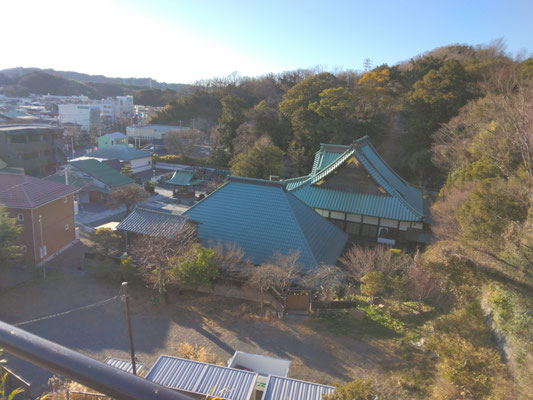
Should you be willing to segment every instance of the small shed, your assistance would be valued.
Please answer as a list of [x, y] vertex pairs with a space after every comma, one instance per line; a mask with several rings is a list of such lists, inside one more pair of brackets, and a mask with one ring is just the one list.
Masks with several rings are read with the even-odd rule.
[[262, 392], [265, 390], [269, 375], [276, 375], [284, 377], [288, 377], [291, 362], [287, 360], [275, 358], [257, 354], [236, 351], [228, 364], [228, 367], [238, 369], [254, 372], [258, 374], [256, 389]]
[[255, 385], [258, 374], [251, 372], [195, 361], [165, 355], [161, 355], [147, 375], [146, 380], [162, 385], [166, 387], [191, 394], [198, 399], [203, 399], [207, 396], [216, 397], [227, 400], [251, 400], [255, 399]]
[[166, 181], [166, 183], [173, 186], [173, 196], [175, 197], [178, 195], [195, 197], [195, 187], [204, 181], [201, 179], [196, 179], [194, 171], [188, 170], [176, 170], [170, 180]]
[[266, 389], [261, 399], [262, 400], [323, 400], [323, 396], [329, 394], [333, 393], [335, 387], [283, 377], [271, 375], [268, 380]]

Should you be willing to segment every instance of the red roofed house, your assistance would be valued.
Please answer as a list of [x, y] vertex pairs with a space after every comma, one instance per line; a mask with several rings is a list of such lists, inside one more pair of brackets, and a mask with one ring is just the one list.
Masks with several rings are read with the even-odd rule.
[[74, 193], [80, 189], [77, 188], [36, 178], [19, 173], [0, 173], [0, 203], [6, 206], [11, 217], [17, 218], [18, 223], [22, 225], [23, 229], [19, 242], [23, 248], [24, 258], [28, 262], [37, 264], [62, 250], [75, 240]]

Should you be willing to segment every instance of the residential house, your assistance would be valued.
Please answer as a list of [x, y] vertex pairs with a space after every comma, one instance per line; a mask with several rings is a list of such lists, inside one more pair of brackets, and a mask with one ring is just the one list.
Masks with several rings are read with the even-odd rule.
[[152, 157], [149, 153], [127, 146], [118, 146], [114, 145], [101, 148], [97, 150], [88, 153], [82, 158], [91, 158], [99, 160], [118, 160], [131, 167], [133, 173], [143, 172], [152, 169]]
[[28, 176], [21, 173], [0, 173], [0, 203], [6, 206], [11, 217], [15, 217], [23, 229], [18, 242], [22, 246], [25, 262], [37, 264], [51, 257], [65, 249], [76, 239], [75, 230], [75, 218], [74, 195], [78, 189], [73, 187]]
[[37, 124], [33, 125], [0, 125], [0, 156], [9, 167], [18, 168], [23, 168], [26, 174], [34, 176], [45, 176], [56, 172], [58, 166], [62, 164], [66, 161], [66, 157], [61, 148], [61, 144], [59, 140], [61, 133], [60, 128], [42, 124]]
[[428, 203], [423, 195], [423, 191], [400, 177], [380, 156], [370, 142], [369, 137], [364, 137], [347, 146], [323, 144], [316, 154], [312, 169], [309, 175], [285, 181], [287, 190], [321, 215], [327, 218], [353, 237], [356, 241], [375, 242], [391, 245], [399, 243], [427, 243], [430, 237]]
[[[85, 159], [87, 160], [70, 161], [63, 169], [69, 168], [69, 182], [72, 182], [72, 185], [78, 185], [76, 178], [81, 178], [80, 182], [81, 188], [79, 195], [79, 203], [100, 202], [105, 201], [112, 190], [123, 185], [134, 183], [132, 179], [127, 176], [122, 174], [111, 167], [94, 159]], [[58, 178], [49, 178], [52, 179], [64, 179], [63, 176]]]
[[349, 238], [342, 230], [315, 212], [287, 190], [284, 183], [249, 178], [231, 177], [227, 183], [182, 214], [198, 224], [198, 236], [205, 246], [215, 245], [219, 242], [235, 244], [240, 247], [251, 261], [256, 264], [267, 263], [275, 253], [287, 254], [295, 251], [299, 251], [299, 260], [304, 272], [312, 270], [322, 264], [335, 264]]
[[119, 132], [114, 132], [104, 135], [100, 136], [98, 139], [98, 148], [101, 149], [105, 147], [112, 146], [120, 145], [124, 146], [128, 146], [128, 140], [127, 136]]

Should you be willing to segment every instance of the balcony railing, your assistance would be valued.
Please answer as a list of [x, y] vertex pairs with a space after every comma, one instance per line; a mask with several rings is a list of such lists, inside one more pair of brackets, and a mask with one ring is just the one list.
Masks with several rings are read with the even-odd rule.
[[105, 364], [35, 335], [0, 321], [0, 348], [11, 354], [52, 372], [79, 383], [105, 394], [115, 399], [123, 400], [193, 400], [191, 397], [151, 382], [145, 379]]

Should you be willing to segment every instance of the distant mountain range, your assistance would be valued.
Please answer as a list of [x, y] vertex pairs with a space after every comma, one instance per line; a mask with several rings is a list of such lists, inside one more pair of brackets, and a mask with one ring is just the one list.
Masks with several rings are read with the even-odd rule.
[[93, 99], [100, 99], [108, 96], [133, 95], [136, 99], [135, 103], [147, 105], [164, 106], [173, 98], [180, 94], [187, 93], [193, 85], [159, 82], [150, 78], [111, 78], [100, 75], [91, 75], [70, 71], [58, 71], [51, 69], [27, 68], [18, 67], [0, 70], [0, 93], [10, 96], [25, 96], [29, 94], [45, 94], [69, 96], [85, 95]]

